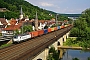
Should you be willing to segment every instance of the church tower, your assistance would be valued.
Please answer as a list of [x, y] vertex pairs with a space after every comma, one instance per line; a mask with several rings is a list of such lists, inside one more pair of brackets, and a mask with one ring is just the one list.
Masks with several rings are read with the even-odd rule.
[[23, 19], [23, 14], [22, 7], [21, 5], [20, 16], [20, 20]]

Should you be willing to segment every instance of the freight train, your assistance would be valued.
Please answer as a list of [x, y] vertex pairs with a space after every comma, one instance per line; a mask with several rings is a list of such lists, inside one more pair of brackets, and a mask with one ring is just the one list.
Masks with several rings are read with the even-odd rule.
[[66, 25], [54, 27], [41, 30], [35, 31], [30, 32], [19, 35], [13, 37], [13, 43], [15, 42], [19, 42], [18, 43], [22, 41], [26, 41], [28, 39], [32, 38], [46, 34], [54, 31], [62, 29], [71, 25], [69, 24], [67, 25]]

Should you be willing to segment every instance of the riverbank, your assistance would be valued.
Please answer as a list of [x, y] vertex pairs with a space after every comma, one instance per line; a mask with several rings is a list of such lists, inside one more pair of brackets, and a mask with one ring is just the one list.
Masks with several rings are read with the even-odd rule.
[[77, 40], [77, 37], [70, 37], [68, 38], [67, 38], [66, 42], [64, 42], [63, 46], [58, 46], [58, 49], [61, 49], [59, 48], [64, 49], [79, 49], [82, 50], [80, 49], [86, 50], [86, 49], [90, 50], [90, 48], [88, 48], [84, 46], [81, 47], [81, 43], [83, 43], [81, 41]]
[[66, 46], [58, 46], [58, 49], [82, 49], [82, 47], [78, 47]]
[[[82, 47], [78, 47], [70, 46], [58, 46], [58, 49], [73, 49], [82, 50], [83, 48]], [[87, 50], [90, 50], [90, 48], [87, 48]]]

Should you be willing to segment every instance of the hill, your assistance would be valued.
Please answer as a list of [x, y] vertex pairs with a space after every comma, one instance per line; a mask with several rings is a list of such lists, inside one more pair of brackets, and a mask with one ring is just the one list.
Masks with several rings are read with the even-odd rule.
[[[15, 18], [19, 18], [20, 13], [20, 9], [22, 5], [22, 8], [24, 16], [27, 16], [28, 15], [30, 19], [34, 19], [35, 17], [36, 10], [38, 13], [38, 19], [42, 20], [46, 19], [44, 20], [48, 20], [54, 18], [55, 18], [56, 13], [51, 11], [46, 10], [38, 7], [39, 6], [35, 6], [28, 2], [24, 0], [0, 0], [0, 8], [6, 8], [6, 11], [0, 11], [0, 18], [6, 16], [4, 17], [8, 19]], [[67, 17], [63, 18], [65, 17], [59, 15], [58, 16], [58, 20], [63, 20], [67, 19]], [[53, 15], [50, 15], [51, 14]], [[60, 16], [60, 19], [59, 17]]]

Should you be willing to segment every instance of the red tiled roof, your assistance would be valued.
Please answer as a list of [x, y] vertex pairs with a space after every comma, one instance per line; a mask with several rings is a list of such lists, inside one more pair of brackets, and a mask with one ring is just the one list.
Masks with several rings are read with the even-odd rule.
[[3, 30], [8, 31], [13, 31], [19, 29], [20, 29], [21, 25], [10, 25], [9, 27], [5, 28], [3, 28]]
[[46, 22], [43, 20], [38, 20], [38, 22], [42, 23]]
[[64, 22], [67, 22], [67, 20], [64, 20]]
[[5, 25], [7, 25], [7, 23], [5, 19], [6, 18], [0, 18], [1, 23]]
[[14, 19], [13, 19], [9, 21], [11, 22], [9, 23], [12, 25], [14, 25], [18, 22]]
[[51, 20], [37, 20], [41, 23], [49, 22]]

